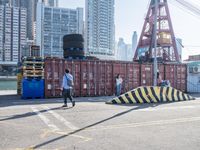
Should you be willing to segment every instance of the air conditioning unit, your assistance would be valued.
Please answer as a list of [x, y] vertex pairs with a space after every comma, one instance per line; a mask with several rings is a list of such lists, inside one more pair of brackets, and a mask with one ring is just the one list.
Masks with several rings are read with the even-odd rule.
[[190, 66], [189, 69], [189, 73], [200, 73], [200, 67], [198, 66]]
[[200, 73], [200, 67], [198, 66], [190, 66], [189, 69], [189, 73]]
[[193, 73], [199, 73], [200, 72], [200, 68], [198, 66], [194, 66], [193, 69]]

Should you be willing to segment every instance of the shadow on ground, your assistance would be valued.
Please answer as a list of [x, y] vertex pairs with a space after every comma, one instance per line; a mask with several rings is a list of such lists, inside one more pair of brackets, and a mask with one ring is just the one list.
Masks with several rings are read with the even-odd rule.
[[[21, 97], [17, 95], [0, 95], [0, 107], [5, 107], [21, 105], [26, 105], [43, 104], [60, 103], [61, 103], [61, 106], [63, 102], [63, 98], [57, 98], [41, 99], [21, 99]], [[76, 97], [73, 99], [77, 102], [105, 102], [113, 98], [115, 96], [106, 96], [104, 97]]]

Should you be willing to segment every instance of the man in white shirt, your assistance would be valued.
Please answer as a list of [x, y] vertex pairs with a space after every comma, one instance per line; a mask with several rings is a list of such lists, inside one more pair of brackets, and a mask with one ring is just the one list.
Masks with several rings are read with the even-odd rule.
[[64, 99], [64, 103], [63, 107], [67, 107], [67, 98], [69, 98], [71, 102], [73, 107], [75, 106], [75, 102], [72, 98], [73, 81], [73, 77], [70, 73], [68, 69], [67, 70], [66, 68], [65, 73], [63, 77], [62, 85], [61, 89], [63, 94]]

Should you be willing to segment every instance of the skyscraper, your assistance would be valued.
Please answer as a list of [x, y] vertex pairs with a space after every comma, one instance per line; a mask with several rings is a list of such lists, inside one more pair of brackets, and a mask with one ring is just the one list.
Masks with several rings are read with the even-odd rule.
[[132, 51], [131, 55], [133, 55], [132, 58], [134, 57], [137, 46], [137, 40], [138, 38], [137, 33], [138, 32], [134, 31], [132, 37]]
[[110, 56], [114, 56], [114, 44], [115, 40], [114, 17], [114, 0], [86, 0], [86, 27], [86, 41], [85, 45], [86, 49], [86, 54], [88, 55], [95, 56], [101, 59], [101, 58], [105, 59]]
[[27, 13], [27, 21], [26, 19], [27, 25], [27, 38], [30, 40], [34, 40], [34, 23], [36, 20], [36, 12], [37, 2], [39, 1], [43, 2], [46, 6], [57, 7], [58, 5], [58, 0], [0, 0], [0, 4], [4, 4], [2, 5], [9, 4], [10, 6], [17, 7], [22, 7], [27, 9], [28, 10]]
[[70, 9], [54, 7], [45, 6], [44, 4], [40, 2], [37, 6], [36, 37], [36, 44], [40, 46], [41, 50], [41, 56], [46, 56], [63, 57], [63, 36], [67, 34], [77, 33], [82, 34], [83, 32], [83, 9], [81, 8], [74, 9]]
[[9, 0], [0, 0], [0, 5], [4, 5], [9, 4]]
[[7, 61], [18, 62], [21, 56], [21, 52], [26, 42], [26, 9], [24, 8], [15, 7], [5, 6], [1, 5], [0, 8], [0, 53], [0, 61]]
[[119, 40], [117, 46], [117, 60], [126, 60], [127, 56], [127, 47], [125, 43], [123, 38], [119, 38]]
[[182, 39], [178, 38], [176, 38], [176, 42], [179, 58], [180, 56], [180, 60], [182, 63], [182, 50], [183, 46], [182, 43]]
[[123, 38], [119, 38], [119, 40], [117, 44], [117, 45], [116, 60], [127, 61], [132, 61], [133, 57], [132, 47], [131, 44], [127, 44], [125, 43]]
[[33, 23], [35, 20], [36, 8], [35, 8], [38, 0], [9, 0], [9, 4], [10, 6], [15, 7], [26, 8], [28, 10], [27, 13], [26, 21], [27, 23], [27, 32], [26, 30], [27, 35], [26, 35], [28, 39], [33, 40]]

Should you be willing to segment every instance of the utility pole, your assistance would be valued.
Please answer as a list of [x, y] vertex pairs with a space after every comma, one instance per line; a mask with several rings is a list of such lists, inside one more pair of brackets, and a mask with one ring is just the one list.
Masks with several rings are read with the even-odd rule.
[[154, 79], [154, 86], [157, 86], [157, 67], [158, 69], [157, 64], [157, 19], [158, 5], [158, 0], [155, 0], [155, 4], [154, 17], [154, 25], [153, 36], [152, 34], [154, 42], [153, 44], [155, 45], [153, 45], [154, 49], [154, 64], [153, 62], [154, 68], [154, 75], [153, 73]]

